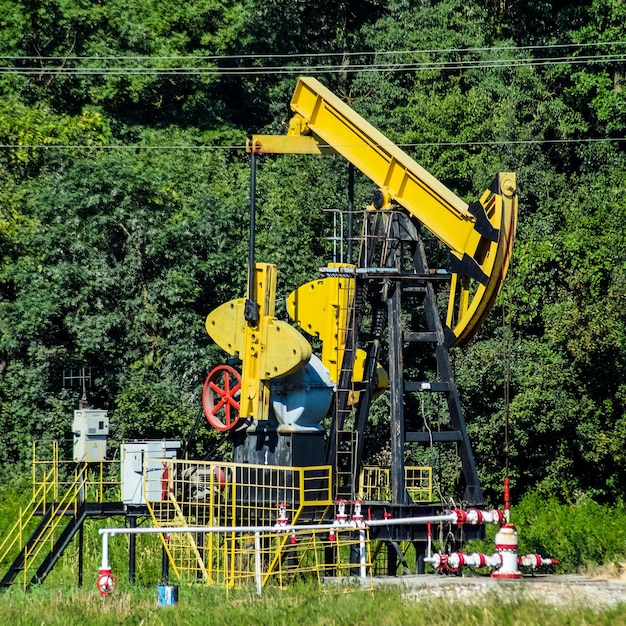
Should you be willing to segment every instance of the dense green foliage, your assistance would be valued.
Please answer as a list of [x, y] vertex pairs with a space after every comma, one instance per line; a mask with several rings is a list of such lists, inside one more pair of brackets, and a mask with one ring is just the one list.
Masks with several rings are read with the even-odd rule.
[[525, 553], [556, 554], [561, 562], [561, 571], [574, 572], [594, 564], [619, 563], [626, 552], [626, 533], [624, 526], [626, 510], [622, 501], [613, 506], [598, 504], [588, 497], [583, 497], [576, 502], [561, 505], [554, 496], [547, 501], [535, 493], [528, 493], [514, 509], [514, 520], [520, 530], [520, 550]]
[[[626, 330], [625, 154], [626, 92], [623, 88], [626, 4], [618, 0], [587, 0], [579, 2], [419, 1], [202, 0], [150, 3], [80, 0], [2, 1], [0, 101], [0, 461], [5, 468], [27, 459], [29, 438], [68, 437], [79, 390], [63, 388], [63, 369], [86, 363], [93, 368], [92, 402], [111, 411], [113, 437], [187, 436], [199, 416], [202, 382], [208, 370], [224, 358], [204, 333], [203, 318], [215, 306], [245, 292], [248, 233], [248, 165], [242, 146], [247, 132], [284, 132], [296, 76], [313, 73], [464, 199], [473, 199], [498, 171], [513, 170], [519, 175], [520, 219], [512, 276], [502, 297], [504, 317], [496, 309], [474, 343], [453, 356], [482, 480], [493, 497], [503, 476], [505, 413], [509, 424], [509, 469], [519, 496], [531, 487], [573, 503], [583, 492], [601, 500], [626, 495], [626, 389], [624, 346]], [[280, 296], [316, 275], [315, 269], [330, 258], [332, 225], [325, 209], [346, 207], [347, 165], [337, 158], [286, 157], [262, 160], [259, 173], [257, 259], [278, 263]], [[357, 207], [369, 202], [371, 184], [357, 180]], [[210, 449], [214, 435], [202, 426], [196, 445], [199, 452]], [[504, 384], [509, 383], [510, 405], [504, 403]]]

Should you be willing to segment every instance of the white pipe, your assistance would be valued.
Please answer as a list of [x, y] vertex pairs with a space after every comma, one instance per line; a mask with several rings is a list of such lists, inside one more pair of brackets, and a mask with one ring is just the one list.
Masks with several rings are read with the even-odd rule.
[[472, 525], [483, 524], [502, 524], [505, 518], [504, 514], [500, 511], [496, 509], [490, 510], [483, 510], [472, 508], [467, 510], [466, 515], [466, 522]]
[[370, 527], [397, 525], [453, 522], [457, 522], [457, 516], [452, 514], [437, 516], [429, 516], [402, 518], [382, 520], [363, 520], [359, 522], [349, 521], [338, 523], [319, 524], [314, 526], [309, 524], [275, 526], [189, 526], [169, 527], [99, 528], [99, 534], [114, 536], [120, 534], [163, 534], [228, 532], [229, 533], [270, 533], [296, 531], [342, 529], [355, 529], [363, 526]]
[[257, 526], [192, 526], [162, 527], [100, 528], [99, 532], [102, 536], [102, 562], [101, 569], [110, 571], [108, 559], [109, 537], [125, 534], [130, 535], [150, 534], [219, 533], [255, 533], [255, 548], [256, 556], [255, 560], [257, 592], [261, 594], [262, 584], [260, 549], [260, 533], [269, 533], [320, 530], [340, 530], [359, 529], [360, 573], [362, 578], [366, 577], [366, 547], [364, 528], [371, 527], [416, 524], [441, 523], [449, 522], [459, 524], [465, 522], [455, 513], [450, 513], [443, 515], [437, 515], [379, 520], [364, 520], [340, 521], [327, 524], [313, 525], [283, 525], [279, 527]]
[[450, 554], [437, 553], [430, 557], [424, 558], [425, 562], [431, 563], [435, 569], [444, 570], [448, 570], [454, 572], [465, 566], [476, 567], [487, 567], [496, 568], [501, 566], [501, 555], [497, 553], [491, 555], [487, 555], [482, 553], [474, 553], [466, 554], [459, 552], [455, 552]]
[[[108, 554], [109, 537], [124, 534], [130, 535], [151, 534], [218, 533], [222, 532], [239, 533], [262, 533], [304, 531], [318, 530], [359, 529], [366, 527], [391, 526], [396, 525], [438, 523], [450, 522], [455, 523], [459, 522], [457, 514], [448, 514], [437, 516], [427, 516], [378, 520], [340, 521], [328, 524], [313, 525], [283, 525], [278, 530], [276, 526], [269, 527], [265, 526], [193, 526], [169, 527], [100, 528], [99, 532], [102, 536], [102, 569], [109, 569]], [[363, 545], [360, 549], [361, 555], [360, 560], [362, 564], [365, 559], [364, 538]]]
[[533, 569], [539, 568], [540, 566], [557, 565], [561, 562], [555, 559], [543, 557], [538, 554], [526, 554], [528, 555], [518, 556], [518, 564], [523, 567], [529, 567]]
[[381, 520], [364, 520], [363, 524], [368, 527], [372, 527], [394, 525], [419, 524], [452, 522], [452, 523], [458, 523], [458, 516], [453, 513], [442, 515], [436, 516], [438, 515], [415, 517], [401, 518]]
[[260, 597], [262, 594], [262, 581], [261, 558], [261, 552], [260, 533], [256, 532], [254, 537], [255, 555], [255, 572], [257, 589], [257, 593]]
[[103, 532], [102, 547], [102, 553], [101, 570], [109, 570], [110, 568], [108, 560], [108, 534]]
[[359, 541], [360, 563], [360, 578], [367, 578], [366, 557], [366, 553], [365, 530], [360, 528], [359, 533]]

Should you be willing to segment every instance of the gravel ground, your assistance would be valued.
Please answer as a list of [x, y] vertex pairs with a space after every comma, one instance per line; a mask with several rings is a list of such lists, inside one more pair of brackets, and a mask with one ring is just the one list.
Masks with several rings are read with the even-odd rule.
[[531, 599], [557, 606], [582, 606], [593, 609], [602, 610], [621, 603], [626, 605], [626, 583], [621, 579], [606, 579], [572, 575], [552, 575], [525, 577], [519, 580], [499, 580], [486, 577], [465, 577], [426, 575], [422, 576], [411, 575], [393, 578], [387, 577], [373, 579], [375, 584], [400, 585], [406, 589], [405, 597], [416, 600], [431, 597], [439, 597], [461, 602], [472, 602], [495, 596], [500, 602], [507, 601], [513, 602], [523, 599]]

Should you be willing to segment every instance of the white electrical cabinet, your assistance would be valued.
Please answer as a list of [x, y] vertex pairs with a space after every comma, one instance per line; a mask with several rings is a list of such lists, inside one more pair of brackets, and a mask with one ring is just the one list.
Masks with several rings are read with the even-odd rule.
[[100, 462], [106, 459], [106, 449], [107, 439], [109, 432], [109, 419], [107, 411], [94, 409], [82, 409], [74, 411], [74, 419], [72, 428], [73, 432], [73, 460], [76, 462]]
[[157, 440], [121, 444], [122, 501], [126, 505], [142, 505], [149, 501], [161, 501], [163, 493], [163, 486], [170, 479], [169, 472], [165, 459], [175, 459], [182, 444], [178, 441]]

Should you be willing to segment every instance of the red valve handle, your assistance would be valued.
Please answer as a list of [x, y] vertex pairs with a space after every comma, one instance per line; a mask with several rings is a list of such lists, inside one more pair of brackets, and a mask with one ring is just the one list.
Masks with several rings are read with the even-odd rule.
[[209, 423], [215, 428], [222, 431], [230, 430], [238, 423], [240, 406], [236, 396], [241, 391], [241, 376], [234, 368], [228, 365], [221, 365], [214, 368], [208, 375], [203, 388], [202, 401], [204, 412]]
[[112, 574], [110, 569], [100, 569], [99, 572], [98, 578], [96, 582], [96, 586], [100, 593], [100, 596], [104, 598], [105, 597], [113, 592], [117, 585], [117, 580]]

